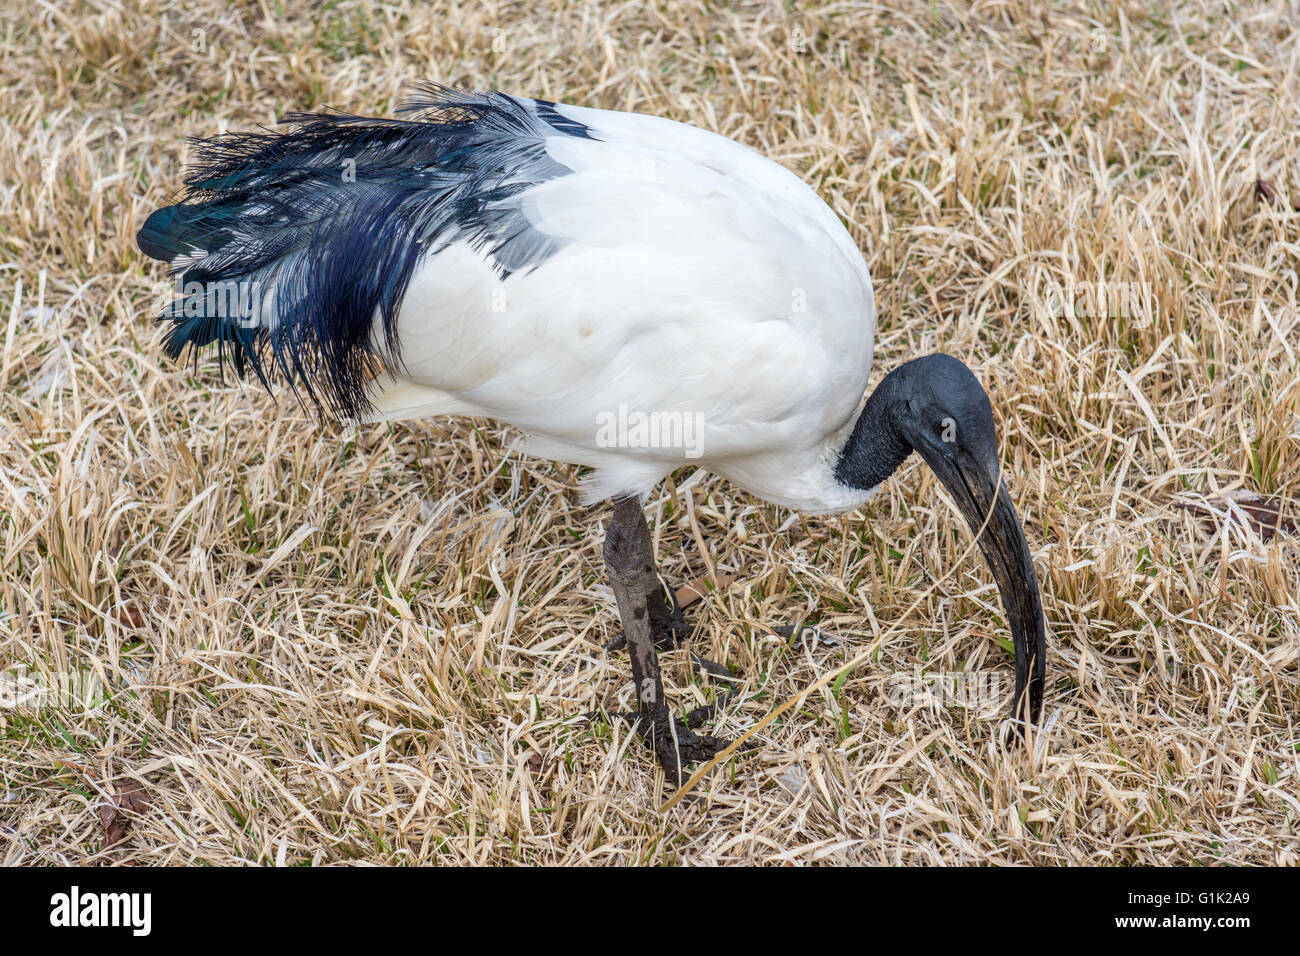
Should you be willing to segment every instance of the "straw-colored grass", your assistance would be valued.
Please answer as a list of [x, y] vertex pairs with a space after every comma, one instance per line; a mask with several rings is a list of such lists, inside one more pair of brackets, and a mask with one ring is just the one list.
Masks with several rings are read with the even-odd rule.
[[[0, 711], [0, 859], [8, 863], [927, 863], [1151, 864], [1294, 863], [1300, 853], [1300, 535], [1266, 535], [1227, 502], [1235, 490], [1269, 494], [1287, 510], [1300, 502], [1300, 210], [1300, 11], [1294, 1], [1218, 3], [841, 2], [799, 11], [784, 3], [494, 3], [37, 1], [5, 14], [0, 78], [0, 672], [49, 684], [61, 673], [93, 673], [112, 698], [88, 711], [52, 699]], [[425, 79], [678, 118], [741, 140], [798, 172], [841, 214], [870, 264], [882, 315], [872, 382], [904, 359], [941, 349], [967, 360], [992, 393], [1009, 481], [1040, 571], [1050, 632], [1046, 726], [1028, 751], [998, 742], [1013, 669], [997, 590], [976, 552], [940, 581], [971, 540], [961, 519], [916, 458], [859, 514], [809, 518], [754, 500], [713, 476], [681, 471], [647, 503], [664, 574], [679, 584], [715, 571], [738, 579], [695, 605], [698, 653], [730, 664], [743, 686], [713, 730], [732, 737], [879, 637], [878, 654], [756, 735], [761, 746], [709, 774], [691, 799], [661, 814], [669, 790], [644, 745], [621, 725], [585, 724], [582, 714], [631, 702], [626, 655], [602, 650], [618, 626], [599, 551], [608, 509], [577, 504], [576, 469], [521, 457], [495, 424], [444, 419], [358, 428], [319, 422], [290, 401], [161, 359], [155, 314], [165, 275], [133, 243], [143, 217], [178, 191], [190, 136], [268, 124], [289, 110], [329, 107], [389, 116], [411, 83]], [[1004, 678], [996, 706], [898, 702], [900, 678], [965, 671]], [[132, 780], [149, 795], [121, 843], [103, 846], [110, 801]], [[715, 693], [678, 650], [663, 658], [673, 699], [686, 707]], [[1138, 294], [1129, 307], [1087, 302], [1080, 289], [1101, 279]], [[807, 618], [830, 640], [782, 640], [765, 628]], [[1073, 310], [1054, 307], [1053, 291], [1074, 285]]]

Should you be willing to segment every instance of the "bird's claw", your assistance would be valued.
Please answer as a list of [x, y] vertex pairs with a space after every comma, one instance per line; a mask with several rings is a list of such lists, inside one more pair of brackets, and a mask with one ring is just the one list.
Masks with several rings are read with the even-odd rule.
[[[587, 715], [589, 720], [604, 716], [633, 724], [635, 730], [651, 746], [669, 781], [676, 787], [682, 783], [687, 765], [709, 760], [732, 744], [730, 740], [709, 735], [695, 733], [693, 729], [713, 718], [718, 710], [727, 700], [723, 697], [713, 703], [694, 709], [681, 718], [671, 715], [665, 705], [648, 712], [638, 711], [609, 713], [595, 712]], [[738, 749], [745, 751], [756, 749], [759, 744], [748, 740]]]
[[712, 716], [717, 707], [716, 703], [695, 709], [682, 719], [673, 716], [663, 705], [649, 712], [630, 712], [614, 714], [610, 716], [633, 722], [636, 730], [651, 746], [667, 777], [674, 786], [681, 785], [687, 765], [708, 760], [726, 748], [730, 742], [710, 735], [697, 734], [690, 728], [699, 726]]

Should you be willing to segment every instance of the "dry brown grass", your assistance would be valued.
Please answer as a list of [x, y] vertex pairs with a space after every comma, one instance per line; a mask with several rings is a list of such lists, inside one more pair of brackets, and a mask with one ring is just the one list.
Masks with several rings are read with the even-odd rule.
[[[1125, 864], [1295, 863], [1299, 853], [1300, 537], [1205, 518], [1180, 503], [1218, 508], [1235, 488], [1299, 502], [1300, 50], [1297, 3], [842, 2], [793, 13], [783, 4], [414, 4], [277, 2], [37, 1], [5, 14], [0, 73], [0, 669], [42, 676], [90, 670], [114, 692], [93, 712], [51, 707], [0, 714], [0, 859], [10, 863], [659, 863], [803, 862]], [[998, 712], [891, 704], [895, 674], [974, 671], [1011, 676], [1002, 609], [978, 554], [936, 585], [970, 538], [916, 460], [862, 514], [810, 519], [750, 499], [714, 477], [683, 472], [648, 503], [664, 572], [679, 582], [716, 568], [740, 579], [697, 605], [701, 653], [732, 665], [746, 691], [716, 727], [731, 736], [889, 630], [872, 660], [760, 733], [761, 749], [709, 775], [693, 801], [659, 814], [667, 792], [644, 747], [620, 726], [587, 728], [580, 714], [630, 699], [626, 657], [601, 650], [617, 625], [598, 550], [607, 511], [576, 504], [573, 469], [519, 457], [497, 426], [445, 420], [356, 429], [318, 423], [292, 404], [161, 361], [152, 313], [163, 273], [134, 248], [137, 224], [178, 189], [188, 135], [270, 122], [288, 110], [327, 106], [385, 115], [419, 79], [672, 116], [740, 139], [804, 175], [846, 220], [869, 261], [883, 315], [873, 382], [902, 359], [942, 348], [966, 359], [993, 391], [1006, 465], [1043, 579], [1051, 656], [1046, 728], [1028, 754], [997, 743]], [[1102, 279], [1142, 284], [1139, 315], [1052, 314], [1050, 288]], [[104, 849], [100, 810], [128, 780], [143, 784], [151, 800], [119, 845]], [[678, 651], [665, 657], [670, 689], [683, 704], [710, 695]], [[763, 626], [809, 617], [840, 642], [781, 641]]]

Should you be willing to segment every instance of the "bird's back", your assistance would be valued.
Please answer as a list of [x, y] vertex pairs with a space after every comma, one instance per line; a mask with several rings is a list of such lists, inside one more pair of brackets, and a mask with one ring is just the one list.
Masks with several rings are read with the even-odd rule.
[[594, 495], [643, 491], [672, 469], [691, 460], [726, 473], [729, 462], [815, 445], [850, 417], [867, 385], [875, 310], [863, 259], [833, 212], [792, 173], [732, 140], [661, 118], [572, 107], [510, 97], [432, 92], [422, 118], [406, 122], [313, 116], [285, 136], [250, 138], [208, 155], [187, 204], [156, 213], [142, 231], [141, 246], [204, 280], [250, 276], [269, 289], [230, 329], [209, 317], [176, 320], [170, 346], [222, 340], [256, 356], [260, 349], [341, 415], [394, 418], [456, 412], [496, 418], [529, 432], [537, 453], [597, 467]]

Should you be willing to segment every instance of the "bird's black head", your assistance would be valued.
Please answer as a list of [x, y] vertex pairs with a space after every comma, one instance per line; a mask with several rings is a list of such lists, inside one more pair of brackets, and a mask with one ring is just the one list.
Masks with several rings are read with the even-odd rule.
[[1015, 645], [1017, 678], [1012, 710], [1016, 716], [1025, 716], [1026, 695], [1031, 718], [1039, 717], [1045, 676], [1045, 631], [1038, 585], [1021, 524], [1002, 481], [992, 409], [989, 398], [971, 371], [957, 359], [939, 353], [903, 364], [886, 376], [868, 401], [842, 454], [836, 474], [841, 483], [868, 489], [885, 480], [912, 450], [920, 454], [954, 499], [974, 534], [999, 587]]
[[904, 440], [937, 471], [945, 462], [962, 463], [969, 469], [980, 469], [994, 476], [998, 474], [998, 452], [991, 405], [987, 395], [971, 371], [957, 359], [943, 354], [934, 354], [908, 363], [896, 370], [899, 379], [894, 395], [894, 419]]

